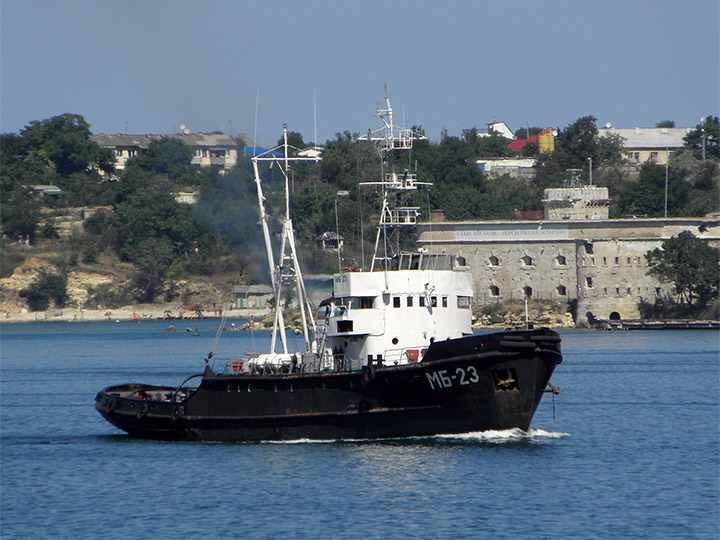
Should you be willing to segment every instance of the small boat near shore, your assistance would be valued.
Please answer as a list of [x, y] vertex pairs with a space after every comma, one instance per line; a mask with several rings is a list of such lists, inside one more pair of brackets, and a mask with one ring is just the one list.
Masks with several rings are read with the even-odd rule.
[[[419, 208], [407, 203], [407, 197], [428, 183], [420, 182], [408, 170], [387, 172], [379, 181], [363, 183], [381, 191], [382, 203], [373, 258], [369, 269], [340, 269], [333, 277], [333, 295], [321, 304], [318, 319], [306, 291], [297, 255], [289, 200], [288, 179], [292, 162], [321, 159], [316, 153], [309, 157], [288, 145], [286, 127], [283, 146], [253, 158], [260, 215], [275, 298], [284, 298], [286, 290], [294, 291], [299, 302], [304, 349], [289, 351], [282, 308], [277, 301], [270, 352], [219, 360], [208, 354], [203, 370], [174, 387], [132, 383], [110, 386], [97, 393], [94, 407], [108, 422], [133, 436], [155, 439], [221, 441], [374, 439], [512, 429], [527, 430], [544, 393], [558, 391], [549, 381], [556, 366], [562, 362], [560, 336], [550, 329], [525, 329], [475, 335], [472, 330], [472, 276], [464, 258], [446, 253], [404, 252], [399, 249], [399, 230], [415, 225], [420, 216]], [[286, 175], [286, 204], [279, 258], [274, 257], [258, 164], [269, 160]], [[385, 107], [376, 113], [384, 126], [360, 139], [375, 145], [382, 156], [412, 148], [413, 130], [395, 128], [386, 89]]]

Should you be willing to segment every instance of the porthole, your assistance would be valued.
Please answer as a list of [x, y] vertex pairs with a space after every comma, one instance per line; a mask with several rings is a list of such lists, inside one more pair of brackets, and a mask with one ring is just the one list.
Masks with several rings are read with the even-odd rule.
[[392, 340], [392, 344], [395, 345], [397, 345], [399, 342], [398, 338], [396, 337], [395, 336]]
[[251, 385], [248, 385], [247, 390], [247, 392], [251, 392]]
[[238, 384], [237, 389], [237, 391], [238, 393], [242, 391], [241, 387], [242, 386]]
[[231, 385], [228, 385], [227, 387], [227, 391], [228, 393], [231, 392]]

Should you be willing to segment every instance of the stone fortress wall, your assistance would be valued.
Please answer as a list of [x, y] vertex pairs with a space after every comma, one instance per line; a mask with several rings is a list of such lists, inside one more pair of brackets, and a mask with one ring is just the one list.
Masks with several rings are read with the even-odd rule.
[[[690, 231], [697, 237], [709, 240], [711, 245], [720, 248], [720, 216], [700, 218], [650, 218], [612, 219], [592, 217], [583, 220], [576, 217], [583, 208], [599, 208], [607, 201], [607, 190], [594, 193], [592, 186], [581, 189], [589, 192], [589, 201], [573, 197], [577, 206], [562, 203], [567, 213], [557, 212], [561, 205], [554, 204], [555, 220], [531, 221], [419, 223], [418, 246], [436, 253], [445, 251], [463, 256], [472, 270], [476, 305], [522, 299], [526, 293], [532, 299], [552, 300], [566, 302], [577, 300], [578, 326], [588, 325], [588, 313], [596, 319], [639, 319], [638, 303], [642, 300], [654, 303], [656, 298], [675, 295], [673, 285], [660, 282], [646, 274], [648, 267], [644, 254], [660, 246], [663, 241], [684, 231]], [[549, 193], [544, 198], [549, 201], [568, 200], [565, 193]]]

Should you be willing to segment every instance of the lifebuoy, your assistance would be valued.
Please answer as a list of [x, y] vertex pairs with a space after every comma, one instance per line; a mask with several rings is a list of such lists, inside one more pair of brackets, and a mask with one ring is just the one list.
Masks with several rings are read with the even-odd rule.
[[148, 414], [149, 410], [149, 407], [147, 403], [143, 403], [140, 407], [137, 412], [137, 418], [140, 419], [144, 418]]
[[116, 408], [117, 406], [117, 401], [114, 399], [108, 399], [105, 405], [105, 413], [108, 414], [112, 413]]
[[174, 423], [175, 422], [181, 418], [184, 414], [184, 407], [180, 405], [178, 405], [173, 408], [171, 419]]
[[363, 385], [367, 385], [375, 380], [376, 374], [376, 365], [367, 365], [363, 372], [362, 379]]

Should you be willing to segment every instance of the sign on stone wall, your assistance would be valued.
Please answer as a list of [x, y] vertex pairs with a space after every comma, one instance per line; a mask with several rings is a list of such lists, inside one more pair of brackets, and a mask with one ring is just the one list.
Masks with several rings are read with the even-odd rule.
[[569, 229], [566, 223], [539, 223], [524, 223], [493, 224], [459, 225], [454, 228], [454, 241], [512, 241], [569, 240]]

